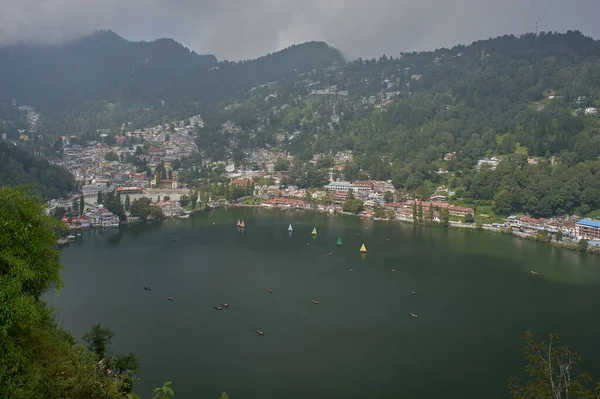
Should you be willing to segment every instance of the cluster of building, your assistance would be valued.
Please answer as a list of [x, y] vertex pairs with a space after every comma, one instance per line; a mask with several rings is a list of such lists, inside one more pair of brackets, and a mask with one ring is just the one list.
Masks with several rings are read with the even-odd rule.
[[102, 206], [100, 203], [99, 205], [88, 205], [83, 215], [79, 217], [73, 217], [69, 218], [65, 215], [62, 217], [62, 221], [71, 229], [102, 228], [118, 228], [120, 224], [120, 217]]

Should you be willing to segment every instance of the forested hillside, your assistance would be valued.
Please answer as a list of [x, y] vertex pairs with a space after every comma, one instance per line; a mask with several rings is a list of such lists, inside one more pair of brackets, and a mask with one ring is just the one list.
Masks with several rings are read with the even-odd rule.
[[32, 184], [34, 192], [46, 199], [65, 197], [69, 193], [75, 189], [75, 182], [73, 176], [66, 170], [60, 166], [50, 165], [47, 161], [34, 156], [16, 146], [5, 141], [0, 141], [0, 186], [14, 186], [26, 184]]
[[20, 105], [34, 106], [42, 115], [41, 129], [46, 134], [77, 134], [101, 129], [120, 128], [122, 123], [128, 122], [141, 127], [161, 121], [163, 117], [179, 119], [199, 113], [199, 110], [240, 94], [254, 86], [298, 73], [343, 62], [340, 52], [321, 42], [312, 42], [294, 46], [257, 59], [240, 62], [219, 61], [212, 55], [199, 55], [170, 39], [161, 39], [151, 42], [130, 42], [109, 31], [99, 31], [92, 35], [65, 44], [50, 46], [17, 45], [0, 48], [0, 102], [10, 103], [14, 99]]
[[[308, 160], [315, 154], [333, 154], [338, 151], [353, 150], [358, 167], [349, 170], [363, 171], [362, 178], [391, 179], [397, 188], [426, 196], [442, 183], [447, 184], [461, 198], [490, 205], [496, 200], [496, 212], [505, 214], [515, 211], [524, 211], [540, 216], [577, 211], [581, 213], [600, 207], [600, 202], [590, 193], [599, 189], [600, 125], [596, 109], [600, 104], [600, 43], [577, 32], [563, 34], [547, 33], [500, 37], [450, 49], [404, 54], [398, 58], [381, 57], [377, 60], [356, 60], [343, 66], [312, 71], [247, 93], [216, 114], [211, 114], [199, 137], [199, 145], [212, 157], [236, 156], [236, 149], [276, 145], [288, 150], [302, 160]], [[495, 171], [487, 169], [477, 172], [477, 160], [494, 156], [504, 161]], [[230, 119], [242, 130], [232, 138], [220, 134], [220, 124]], [[443, 161], [444, 154], [456, 152], [449, 160]], [[285, 141], [275, 140], [278, 134], [285, 134]], [[351, 173], [345, 178], [359, 178]]]
[[[38, 129], [43, 143], [58, 135], [96, 136], [99, 130], [116, 136], [127, 122], [127, 130], [201, 114], [205, 123], [198, 133], [198, 144], [204, 159], [242, 161], [252, 149], [275, 148], [288, 151], [297, 158], [295, 171], [302, 171], [303, 163], [316, 156], [351, 150], [356, 158], [342, 178], [391, 179], [397, 188], [417, 197], [427, 197], [443, 184], [455, 193], [455, 199], [477, 206], [487, 206], [498, 214], [525, 212], [538, 216], [577, 212], [584, 215], [600, 207], [598, 169], [600, 121], [596, 112], [600, 104], [600, 42], [573, 31], [562, 34], [546, 33], [499, 37], [447, 49], [344, 62], [338, 51], [319, 41], [298, 45], [254, 60], [242, 62], [218, 62], [211, 56], [199, 56], [167, 38], [150, 43], [131, 43], [108, 31], [59, 47], [15, 47], [0, 49], [4, 101], [14, 98], [32, 103], [41, 114]], [[4, 127], [14, 130], [22, 122], [22, 113], [5, 111]], [[493, 157], [492, 169], [489, 162], [478, 162]], [[27, 82], [21, 90], [17, 82]], [[114, 63], [121, 54], [125, 60]]]

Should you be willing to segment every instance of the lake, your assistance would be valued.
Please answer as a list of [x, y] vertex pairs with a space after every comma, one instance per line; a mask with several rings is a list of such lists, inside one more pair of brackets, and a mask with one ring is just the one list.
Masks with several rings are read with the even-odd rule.
[[[282, 211], [239, 208], [197, 214], [187, 220], [171, 220], [159, 225], [137, 225], [114, 232], [87, 231], [62, 252], [64, 288], [59, 296], [47, 295], [47, 300], [59, 310], [58, 322], [79, 338], [97, 322], [114, 330], [113, 352], [134, 353], [141, 358], [140, 383], [134, 391], [148, 399], [152, 388], [170, 380], [178, 398], [217, 398], [225, 390], [231, 399], [278, 398], [428, 398], [451, 397], [474, 398], [508, 398], [507, 381], [511, 375], [522, 375], [524, 367], [522, 334], [529, 329], [546, 342], [549, 333], [558, 332], [564, 342], [583, 355], [582, 369], [600, 380], [600, 353], [595, 342], [600, 334], [600, 270], [597, 256], [570, 251], [509, 236], [479, 231], [419, 227], [395, 222], [376, 222], [306, 211]], [[241, 232], [235, 226], [237, 219], [244, 219], [247, 227]], [[226, 301], [230, 307], [218, 312], [212, 307]], [[364, 242], [369, 253], [362, 257], [358, 250]], [[341, 248], [335, 245], [339, 236], [343, 241]], [[257, 327], [264, 331], [263, 337], [255, 333]], [[290, 222], [294, 230], [290, 236], [287, 230]], [[310, 236], [314, 226], [319, 234]]]

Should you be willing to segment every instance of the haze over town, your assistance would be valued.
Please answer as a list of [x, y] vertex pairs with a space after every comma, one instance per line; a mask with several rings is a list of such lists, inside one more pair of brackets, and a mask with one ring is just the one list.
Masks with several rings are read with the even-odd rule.
[[400, 52], [426, 50], [463, 43], [468, 44], [474, 40], [506, 34], [517, 34], [535, 31], [537, 22], [541, 31], [564, 31], [577, 29], [592, 37], [600, 37], [600, 28], [595, 17], [600, 8], [597, 0], [577, 0], [568, 2], [555, 0], [509, 0], [500, 2], [488, 0], [459, 0], [455, 1], [431, 0], [418, 1], [410, 0], [310, 0], [304, 1], [282, 0], [252, 0], [238, 1], [178, 0], [174, 1], [142, 0], [108, 0], [99, 2], [75, 0], [0, 0], [0, 45], [21, 42], [44, 43], [61, 41], [84, 35], [99, 29], [110, 29], [130, 40], [152, 40], [162, 37], [169, 37], [181, 42], [196, 52], [214, 54], [220, 59], [236, 60], [253, 58], [299, 43], [312, 40], [321, 40], [339, 48], [348, 58], [375, 57], [385, 54], [397, 56]]

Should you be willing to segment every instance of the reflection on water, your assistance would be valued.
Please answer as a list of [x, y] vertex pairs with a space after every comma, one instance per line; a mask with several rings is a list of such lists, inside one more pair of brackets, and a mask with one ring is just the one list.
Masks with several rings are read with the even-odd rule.
[[[600, 353], [594, 350], [600, 327], [594, 315], [600, 313], [599, 269], [595, 257], [507, 236], [479, 231], [419, 227], [395, 222], [362, 221], [354, 217], [302, 211], [269, 211], [257, 209], [234, 209], [194, 214], [190, 219], [126, 226], [117, 231], [90, 231], [63, 250], [65, 288], [59, 297], [48, 295], [46, 299], [60, 309], [59, 322], [79, 337], [97, 321], [115, 330], [114, 351], [125, 353], [133, 352], [141, 357], [141, 386], [136, 390], [145, 395], [166, 379], [173, 379], [179, 397], [214, 397], [225, 390], [233, 397], [250, 399], [270, 396], [303, 399], [310, 397], [362, 398], [372, 396], [438, 398], [440, 385], [448, 392], [461, 392], [461, 397], [507, 398], [507, 377], [520, 373], [523, 367], [522, 334], [526, 329], [542, 335], [555, 331], [563, 334], [564, 341], [584, 355], [587, 372], [600, 374]], [[212, 306], [226, 301], [231, 307], [218, 313]], [[236, 228], [237, 218], [247, 222], [243, 233]], [[265, 337], [258, 337], [254, 328], [264, 329]], [[358, 252], [363, 242], [369, 253]], [[310, 235], [315, 226], [319, 235]], [[293, 235], [286, 230], [293, 224]], [[417, 321], [408, 314], [419, 314]], [[344, 246], [336, 246], [340, 237]]]

